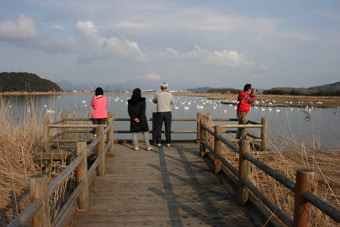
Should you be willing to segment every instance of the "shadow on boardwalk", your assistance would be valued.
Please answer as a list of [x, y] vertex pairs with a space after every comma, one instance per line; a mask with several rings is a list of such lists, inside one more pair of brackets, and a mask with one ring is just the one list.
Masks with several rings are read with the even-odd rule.
[[97, 178], [90, 191], [90, 209], [86, 211], [78, 211], [77, 216], [77, 221], [74, 226], [199, 226], [254, 226], [254, 220], [246, 208], [237, 205], [237, 195], [227, 191], [220, 181], [220, 177], [213, 174], [208, 164], [199, 156], [198, 145], [193, 143], [189, 144], [178, 143], [169, 148], [164, 146], [150, 151], [141, 149], [135, 152], [130, 144], [115, 145], [114, 152], [108, 155], [106, 161], [106, 176]]

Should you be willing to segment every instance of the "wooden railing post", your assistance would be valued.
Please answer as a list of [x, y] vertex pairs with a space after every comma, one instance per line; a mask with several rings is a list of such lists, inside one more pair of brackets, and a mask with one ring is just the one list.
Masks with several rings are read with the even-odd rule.
[[30, 186], [30, 195], [31, 201], [38, 199], [43, 202], [42, 203], [42, 208], [33, 216], [32, 221], [32, 226], [37, 227], [50, 227], [51, 225], [50, 212], [49, 200], [48, 189], [48, 179], [46, 175], [34, 175], [29, 178]]
[[83, 156], [83, 158], [82, 162], [78, 165], [77, 170], [77, 183], [83, 182], [84, 186], [82, 190], [79, 195], [78, 201], [78, 205], [80, 210], [88, 210], [89, 208], [89, 193], [87, 165], [87, 157], [86, 142], [77, 142], [76, 145], [76, 155], [79, 156]]
[[156, 144], [156, 112], [153, 112], [152, 115], [152, 144]]
[[105, 143], [104, 126], [105, 125], [101, 125], [97, 127], [97, 136], [100, 137], [100, 140], [98, 144], [97, 145], [97, 156], [102, 155], [102, 159], [98, 165], [97, 169], [98, 175], [99, 176], [104, 176], [105, 174], [105, 151], [104, 153]]
[[261, 146], [261, 150], [264, 151], [266, 150], [267, 134], [267, 118], [261, 118], [261, 123], [263, 126], [261, 129], [261, 141], [262, 139]]
[[297, 170], [296, 178], [295, 199], [294, 217], [293, 226], [296, 227], [306, 227], [308, 222], [308, 208], [310, 204], [304, 200], [303, 195], [307, 192], [313, 192], [315, 188], [314, 170], [302, 169], [298, 169], [300, 170]]
[[49, 118], [44, 118], [43, 121], [44, 138], [45, 142], [45, 152], [49, 152], [50, 150], [50, 133], [49, 122]]
[[245, 204], [248, 200], [249, 197], [247, 188], [246, 188], [242, 182], [243, 179], [248, 179], [249, 169], [249, 164], [248, 160], [243, 157], [243, 154], [249, 153], [250, 151], [250, 141], [245, 139], [244, 139], [240, 141], [239, 158], [239, 180], [238, 185], [239, 189], [238, 193], [239, 197], [239, 203], [241, 204]]
[[201, 138], [200, 134], [201, 122], [202, 117], [202, 113], [199, 113], [198, 111], [197, 116], [197, 141], [199, 142]]
[[111, 125], [111, 127], [108, 132], [107, 135], [107, 141], [110, 141], [111, 143], [111, 144], [108, 149], [108, 152], [113, 152], [114, 146], [114, 126], [113, 122], [114, 124], [114, 118], [113, 120], [112, 115], [110, 112], [108, 120], [108, 124], [109, 128]]
[[221, 172], [222, 164], [222, 162], [218, 159], [217, 155], [221, 153], [221, 150], [222, 142], [216, 137], [222, 135], [222, 129], [221, 125], [215, 125], [214, 128], [214, 173], [216, 174]]
[[205, 136], [205, 129], [201, 126], [206, 124], [206, 120], [203, 118], [201, 118], [200, 121], [200, 129], [199, 127], [200, 135], [200, 157], [203, 157], [205, 153], [205, 146], [203, 142], [207, 142], [204, 140], [206, 139]]
[[[67, 112], [62, 112], [62, 124], [65, 125], [67, 124], [67, 121], [65, 120], [67, 117]], [[67, 128], [63, 128], [62, 131], [63, 131], [62, 138], [63, 139], [67, 139], [68, 135], [67, 134]]]

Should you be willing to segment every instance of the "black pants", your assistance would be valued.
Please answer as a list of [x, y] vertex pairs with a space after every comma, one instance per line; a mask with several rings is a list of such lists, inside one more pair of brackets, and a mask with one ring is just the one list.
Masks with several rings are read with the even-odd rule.
[[[96, 125], [105, 125], [107, 121], [107, 118], [97, 119], [93, 118], [91, 119], [93, 124]], [[95, 127], [93, 130], [94, 135], [95, 134], [97, 134], [96, 130], [97, 131]]]
[[171, 127], [172, 113], [170, 112], [157, 112], [156, 119], [156, 142], [157, 144], [161, 143], [161, 139], [162, 125], [164, 121], [165, 129], [166, 143], [169, 144], [171, 143]]

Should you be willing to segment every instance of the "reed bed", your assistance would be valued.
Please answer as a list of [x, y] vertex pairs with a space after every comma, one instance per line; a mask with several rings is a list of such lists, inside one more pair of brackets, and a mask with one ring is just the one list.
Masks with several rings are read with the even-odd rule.
[[10, 100], [2, 98], [0, 100], [0, 122], [1, 126], [0, 135], [0, 205], [0, 223], [9, 223], [22, 209], [26, 207], [29, 202], [28, 181], [29, 176], [39, 173], [38, 163], [36, 162], [35, 155], [41, 152], [43, 137], [40, 114], [35, 112], [31, 100], [28, 100], [25, 107], [20, 109], [21, 113], [19, 113], [15, 105], [15, 100]]
[[[292, 138], [286, 138], [286, 143], [282, 144], [278, 147], [269, 140], [268, 145], [270, 148], [270, 152], [263, 155], [258, 156], [262, 152], [254, 152], [253, 154], [266, 164], [295, 182], [295, 178], [297, 169], [306, 168], [314, 170], [317, 178], [316, 185], [315, 194], [325, 200], [337, 207], [340, 208], [340, 169], [338, 168], [340, 160], [340, 150], [325, 151], [318, 147], [316, 143], [309, 147], [304, 144], [299, 144]], [[250, 165], [250, 179], [254, 185], [258, 188], [281, 209], [293, 219], [294, 201], [294, 194], [289, 190], [259, 169], [253, 165]], [[312, 206], [309, 213], [310, 216], [308, 226], [340, 226], [338, 223], [334, 223], [331, 219], [316, 208]], [[239, 160], [238, 154], [223, 144], [223, 156], [236, 168], [238, 168]], [[209, 127], [213, 128], [214, 122], [208, 113], [205, 118]], [[207, 140], [212, 147], [215, 140], [213, 136], [207, 134]]]
[[[47, 175], [50, 183], [66, 166], [64, 162], [54, 163], [44, 170], [39, 155], [43, 150], [44, 139], [43, 132], [43, 118], [48, 117], [51, 122], [60, 117], [61, 114], [52, 109], [43, 109], [35, 105], [35, 96], [27, 96], [24, 105], [22, 103], [18, 104], [15, 96], [11, 97], [0, 97], [0, 122], [1, 126], [0, 135], [0, 220], [1, 226], [5, 226], [11, 222], [30, 202], [29, 191], [29, 176], [43, 173]], [[53, 219], [63, 201], [65, 196], [56, 196], [49, 201], [52, 203], [51, 215]], [[59, 190], [59, 195], [65, 195], [69, 193], [64, 185], [57, 190]], [[51, 106], [54, 107], [54, 97], [51, 95]], [[69, 178], [73, 181], [74, 176]], [[66, 181], [65, 185], [70, 183]]]

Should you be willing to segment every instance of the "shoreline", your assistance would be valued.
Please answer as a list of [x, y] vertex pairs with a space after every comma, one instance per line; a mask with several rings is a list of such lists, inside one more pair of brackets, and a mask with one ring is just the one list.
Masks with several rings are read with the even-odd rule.
[[[281, 95], [272, 95], [259, 93], [256, 95], [259, 102], [256, 106], [271, 107], [298, 107], [302, 108], [306, 107], [321, 108], [340, 108], [340, 97], [336, 96], [303, 96]], [[179, 96], [202, 97], [210, 99], [216, 99], [220, 100], [224, 104], [233, 104], [233, 101], [237, 100], [237, 94], [208, 93], [181, 93], [173, 92], [173, 96]], [[28, 96], [51, 95], [76, 94], [90, 94], [94, 92], [88, 91], [63, 91], [61, 92], [6, 92], [0, 93], [0, 96]], [[110, 94], [130, 94], [130, 92], [104, 92]], [[158, 91], [153, 91], [151, 92], [144, 92], [144, 94], [154, 94]]]

